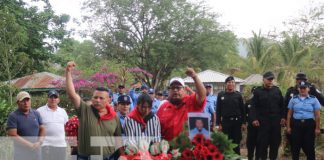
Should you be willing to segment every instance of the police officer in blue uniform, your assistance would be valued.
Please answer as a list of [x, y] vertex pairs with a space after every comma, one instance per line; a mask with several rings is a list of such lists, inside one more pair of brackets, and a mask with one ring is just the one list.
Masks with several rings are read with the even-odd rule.
[[212, 122], [211, 125], [211, 127], [213, 130], [216, 125], [216, 108], [217, 98], [214, 94], [213, 96], [212, 90], [213, 86], [212, 84], [205, 84], [205, 86], [207, 94], [206, 100], [206, 104], [204, 108], [203, 113], [205, 113], [210, 114]]
[[[127, 95], [125, 86], [124, 84], [120, 84], [118, 85], [118, 89], [117, 93], [114, 93], [113, 96], [113, 104], [116, 108], [117, 107], [118, 101], [118, 97], [122, 96], [123, 95]], [[131, 98], [130, 101], [130, 107], [129, 109], [130, 111], [135, 107], [133, 102]]]
[[301, 72], [296, 75], [296, 85], [292, 87], [288, 88], [288, 89], [285, 96], [285, 106], [288, 107], [288, 104], [291, 98], [299, 94], [298, 87], [299, 83], [303, 81], [303, 82], [308, 83], [309, 89], [309, 94], [315, 96], [319, 101], [322, 106], [324, 106], [324, 95], [313, 85], [308, 82], [307, 82], [307, 78], [305, 73], [304, 73]]
[[243, 100], [243, 98], [240, 92], [236, 91], [235, 90], [235, 81], [233, 76], [228, 76], [225, 81], [226, 85], [226, 90], [219, 93], [217, 97], [216, 120], [216, 124], [222, 132], [228, 135], [229, 139], [232, 139], [234, 143], [238, 145], [234, 150], [236, 153], [240, 155], [240, 142], [242, 138], [242, 136], [241, 129], [245, 129], [246, 128], [245, 121], [246, 123], [245, 114], [246, 116]]
[[152, 112], [155, 113], [156, 113], [160, 104], [160, 101], [156, 98], [155, 97], [155, 90], [152, 88], [151, 87], [148, 91], [148, 93], [152, 100]]
[[263, 76], [263, 86], [259, 86], [254, 90], [251, 105], [250, 112], [249, 116], [252, 121], [252, 126], [258, 128], [257, 144], [256, 151], [256, 159], [267, 160], [267, 153], [268, 147], [270, 147], [269, 156], [270, 160], [276, 160], [278, 155], [278, 151], [281, 141], [281, 126], [285, 126], [285, 119], [286, 115], [283, 98], [282, 94], [279, 88], [273, 85], [273, 81], [275, 77], [272, 72], [266, 72]]
[[299, 86], [299, 95], [294, 96], [289, 102], [288, 107], [289, 108], [287, 116], [287, 131], [291, 136], [291, 148], [293, 160], [298, 160], [299, 158], [300, 149], [304, 149], [303, 150], [307, 157], [307, 160], [315, 160], [315, 135], [320, 135], [320, 104], [315, 96], [309, 94], [310, 86], [306, 82], [302, 81]]

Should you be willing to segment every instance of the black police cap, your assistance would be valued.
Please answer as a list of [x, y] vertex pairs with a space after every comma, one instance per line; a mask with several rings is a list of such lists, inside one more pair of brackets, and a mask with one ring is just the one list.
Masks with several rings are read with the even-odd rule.
[[122, 95], [118, 97], [117, 102], [120, 103], [130, 104], [131, 102], [130, 97], [127, 95]]
[[270, 71], [269, 71], [265, 73], [264, 72], [263, 77], [265, 79], [274, 79], [275, 78], [274, 74]]
[[299, 88], [307, 88], [311, 85], [310, 84], [304, 81], [301, 81], [299, 84]]
[[232, 76], [230, 76], [225, 79], [225, 83], [228, 83], [226, 82], [230, 81], [234, 80], [234, 77]]
[[296, 80], [301, 80], [306, 81], [307, 79], [306, 74], [302, 72], [298, 72], [300, 73], [297, 73], [296, 78]]

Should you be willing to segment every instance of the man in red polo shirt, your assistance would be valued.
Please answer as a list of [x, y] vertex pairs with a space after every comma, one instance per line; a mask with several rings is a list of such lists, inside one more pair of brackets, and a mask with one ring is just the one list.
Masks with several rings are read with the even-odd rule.
[[161, 105], [157, 113], [158, 118], [159, 116], [161, 127], [161, 134], [163, 139], [170, 141], [177, 136], [182, 132], [184, 123], [187, 121], [188, 112], [202, 112], [206, 102], [206, 90], [203, 84], [198, 77], [195, 71], [191, 68], [187, 68], [186, 74], [191, 77], [194, 81], [197, 92], [193, 94], [189, 95], [186, 94], [184, 89], [185, 85], [183, 79], [178, 77], [172, 78], [170, 81], [169, 97], [167, 101], [162, 104]]

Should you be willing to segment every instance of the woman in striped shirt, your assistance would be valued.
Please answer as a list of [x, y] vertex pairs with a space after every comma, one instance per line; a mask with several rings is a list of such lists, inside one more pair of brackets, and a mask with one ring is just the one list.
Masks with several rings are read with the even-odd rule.
[[159, 119], [152, 111], [152, 100], [148, 94], [143, 94], [139, 96], [137, 101], [137, 105], [133, 111], [129, 113], [128, 117], [125, 118], [125, 126], [126, 138], [127, 136], [129, 140], [128, 142], [132, 144], [138, 144], [139, 140], [143, 139], [148, 141], [149, 143], [153, 143], [160, 142], [161, 138], [161, 128]]

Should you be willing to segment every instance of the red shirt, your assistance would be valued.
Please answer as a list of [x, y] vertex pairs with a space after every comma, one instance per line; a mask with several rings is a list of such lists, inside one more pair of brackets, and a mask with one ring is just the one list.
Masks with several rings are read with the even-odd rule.
[[187, 121], [188, 116], [188, 112], [202, 112], [206, 102], [206, 99], [200, 104], [197, 103], [196, 98], [196, 94], [192, 94], [191, 96], [187, 95], [182, 99], [182, 103], [183, 104], [178, 107], [168, 101], [167, 101], [161, 105], [157, 113], [158, 118], [159, 116], [161, 127], [161, 134], [163, 139], [170, 141], [177, 136], [182, 132], [184, 123]]

